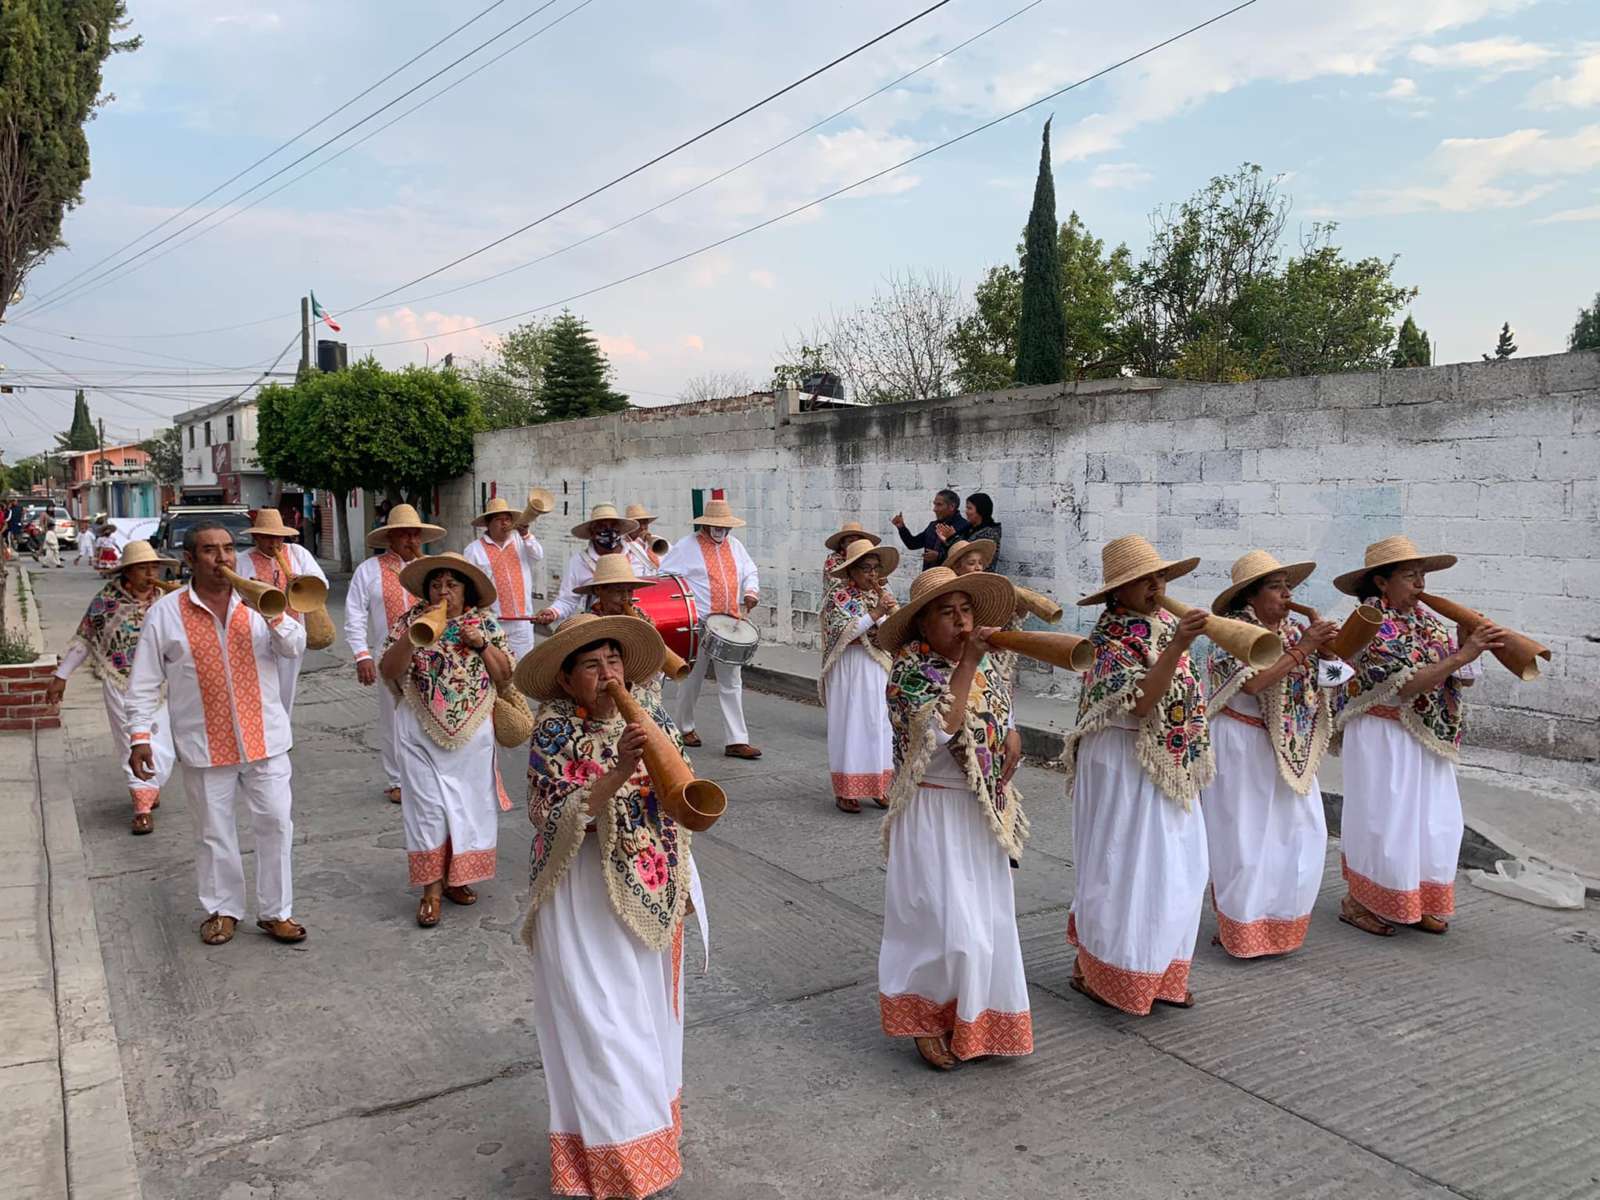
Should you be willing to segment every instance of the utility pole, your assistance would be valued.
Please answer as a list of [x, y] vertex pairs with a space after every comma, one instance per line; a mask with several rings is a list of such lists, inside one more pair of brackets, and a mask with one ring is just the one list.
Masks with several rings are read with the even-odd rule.
[[301, 350], [300, 373], [308, 373], [311, 369], [311, 333], [310, 304], [309, 297], [302, 296], [300, 303], [301, 323]]
[[98, 508], [98, 500], [92, 505], [98, 511], [104, 511], [109, 514], [112, 507], [109, 500], [110, 487], [108, 465], [105, 458], [105, 435], [103, 418], [98, 418], [98, 427], [99, 455], [97, 466], [99, 471], [91, 472], [91, 478], [97, 474], [102, 478], [105, 494], [106, 507], [102, 510]]

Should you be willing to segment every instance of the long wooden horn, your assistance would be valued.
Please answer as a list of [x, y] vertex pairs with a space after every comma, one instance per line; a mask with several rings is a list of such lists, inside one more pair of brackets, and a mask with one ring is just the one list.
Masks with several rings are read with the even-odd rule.
[[605, 686], [626, 721], [641, 726], [647, 735], [643, 758], [653, 784], [662, 810], [675, 821], [694, 832], [702, 832], [710, 828], [726, 809], [727, 799], [723, 789], [712, 781], [696, 779], [686, 761], [668, 736], [619, 681], [612, 679]]
[[659, 555], [663, 555], [667, 553], [670, 548], [670, 543], [666, 538], [656, 537], [652, 539], [650, 546], [653, 552]]
[[[1541, 675], [1539, 660], [1551, 661], [1552, 655], [1549, 648], [1520, 633], [1507, 629], [1503, 647], [1491, 652], [1506, 668], [1523, 681], [1530, 681]], [[1468, 634], [1489, 619], [1481, 613], [1442, 597], [1423, 592], [1419, 597], [1422, 602], [1445, 618], [1456, 623]]]
[[1048, 596], [1023, 586], [1014, 584], [1017, 605], [1048, 623], [1056, 623], [1062, 618], [1064, 609], [1060, 604]]
[[547, 489], [535, 487], [529, 490], [527, 502], [518, 519], [517, 524], [531, 524], [539, 516], [553, 511], [555, 500], [553, 493]]
[[1013, 631], [1001, 630], [991, 635], [989, 641], [991, 645], [1058, 667], [1080, 673], [1088, 670], [1094, 661], [1094, 651], [1090, 639], [1072, 634], [1036, 631]]
[[259, 580], [246, 578], [224, 567], [221, 572], [233, 588], [238, 592], [245, 603], [270, 620], [281, 616], [288, 607], [288, 599], [283, 591]]
[[[1337, 634], [1326, 648], [1329, 655], [1351, 662], [1375, 637], [1382, 623], [1382, 613], [1370, 605], [1359, 605], [1345, 620]], [[1306, 616], [1308, 620], [1314, 622], [1322, 618], [1316, 609], [1290, 600], [1287, 607], [1292, 611]]]
[[156, 587], [164, 593], [169, 593], [180, 590], [188, 585], [177, 580], [157, 579], [155, 582]]
[[692, 665], [678, 655], [670, 648], [666, 648], [662, 666], [663, 674], [669, 679], [675, 682], [680, 682], [688, 676], [692, 669]]
[[[1206, 612], [1205, 635], [1236, 658], [1256, 669], [1262, 669], [1271, 665], [1283, 654], [1282, 640], [1278, 634], [1248, 623]], [[1196, 608], [1163, 594], [1159, 602], [1165, 608], [1180, 618]]]
[[448, 623], [448, 601], [441, 601], [424, 610], [409, 626], [407, 632], [408, 639], [413, 647], [424, 648], [433, 645], [442, 635]]

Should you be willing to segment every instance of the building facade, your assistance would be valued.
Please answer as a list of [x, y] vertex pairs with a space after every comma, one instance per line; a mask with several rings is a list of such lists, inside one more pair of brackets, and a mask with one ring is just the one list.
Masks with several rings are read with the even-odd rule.
[[256, 446], [257, 406], [253, 400], [232, 398], [179, 414], [174, 421], [180, 432], [183, 457], [183, 475], [180, 494], [182, 502], [243, 504], [255, 509], [273, 502], [277, 489], [258, 461]]
[[161, 487], [149, 470], [148, 453], [136, 444], [122, 444], [73, 454], [67, 460], [67, 509], [81, 524], [101, 513], [128, 519], [159, 517], [162, 505]]

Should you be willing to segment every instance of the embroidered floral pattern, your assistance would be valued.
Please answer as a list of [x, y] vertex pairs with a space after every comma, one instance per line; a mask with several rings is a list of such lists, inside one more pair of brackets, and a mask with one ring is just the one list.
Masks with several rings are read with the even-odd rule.
[[864, 593], [851, 583], [834, 580], [832, 589], [825, 598], [821, 615], [823, 639], [823, 662], [819, 676], [819, 697], [826, 703], [825, 686], [828, 673], [852, 644], [859, 644], [879, 667], [888, 672], [892, 666], [890, 656], [878, 646], [876, 625], [868, 624], [863, 630], [862, 621], [871, 619], [871, 610], [877, 600], [877, 593]]
[[[492, 711], [497, 692], [481, 655], [464, 644], [463, 635], [472, 628], [481, 631], [491, 644], [510, 656], [510, 650], [504, 631], [488, 609], [470, 609], [449, 620], [442, 635], [430, 646], [414, 649], [400, 691], [433, 741], [447, 750], [465, 745]], [[383, 651], [405, 635], [408, 626], [429, 604], [418, 600], [391, 626]]]
[[[1316, 686], [1317, 659], [1312, 655], [1306, 664], [1296, 664], [1277, 686], [1257, 693], [1263, 714], [1262, 726], [1272, 745], [1282, 778], [1298, 795], [1308, 793], [1331, 735], [1333, 717], [1328, 693]], [[1213, 642], [1206, 664], [1209, 687], [1209, 703], [1213, 712], [1223, 710], [1232, 697], [1256, 672]], [[1286, 619], [1272, 631], [1279, 634], [1286, 650], [1299, 643], [1304, 627]], [[1228, 613], [1231, 618], [1269, 629], [1247, 604]]]
[[125, 690], [145, 617], [151, 604], [162, 595], [158, 590], [149, 600], [140, 601], [124, 588], [119, 576], [106, 583], [92, 600], [80, 621], [72, 641], [85, 647], [94, 675], [119, 691]]
[[1339, 698], [1338, 727], [1375, 706], [1393, 704], [1398, 707], [1401, 725], [1429, 751], [1454, 762], [1458, 755], [1463, 729], [1462, 683], [1451, 675], [1443, 683], [1406, 703], [1398, 699], [1398, 693], [1420, 669], [1441, 662], [1456, 652], [1457, 645], [1450, 627], [1436, 615], [1420, 605], [1406, 613], [1383, 606], [1377, 598], [1369, 598], [1365, 602], [1381, 609], [1384, 618], [1377, 634], [1352, 665], [1356, 672]]

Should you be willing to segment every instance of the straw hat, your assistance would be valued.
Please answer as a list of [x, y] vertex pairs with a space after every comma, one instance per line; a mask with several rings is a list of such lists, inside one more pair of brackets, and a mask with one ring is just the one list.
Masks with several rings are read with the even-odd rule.
[[446, 531], [443, 527], [423, 522], [414, 506], [407, 504], [400, 504], [393, 507], [389, 513], [385, 524], [367, 534], [366, 543], [369, 548], [387, 547], [391, 533], [399, 530], [416, 529], [422, 532], [421, 540], [424, 544], [443, 536]]
[[961, 577], [948, 567], [935, 567], [922, 572], [912, 586], [908, 600], [880, 624], [878, 634], [879, 645], [891, 655], [896, 654], [905, 641], [916, 636], [915, 619], [919, 612], [937, 598], [955, 592], [966, 593], [973, 601], [977, 627], [1003, 627], [1012, 617], [1015, 607], [1015, 590], [1010, 580], [1001, 575], [986, 573]]
[[582, 594], [592, 593], [598, 587], [610, 585], [627, 585], [636, 588], [650, 587], [653, 581], [638, 578], [633, 568], [630, 557], [624, 553], [614, 553], [598, 556], [593, 576], [589, 582], [574, 587], [572, 591]]
[[1425, 572], [1445, 569], [1456, 564], [1457, 556], [1447, 554], [1424, 555], [1411, 540], [1401, 535], [1395, 535], [1367, 545], [1363, 567], [1337, 576], [1333, 581], [1336, 589], [1343, 593], [1359, 598], [1362, 590], [1360, 585], [1368, 574], [1375, 569], [1394, 564], [1414, 562]]
[[657, 515], [649, 511], [647, 507], [641, 504], [635, 503], [627, 506], [625, 513], [626, 518], [637, 522], [641, 529], [650, 522], [657, 519]]
[[489, 500], [487, 507], [473, 519], [472, 524], [478, 527], [486, 527], [491, 517], [501, 514], [505, 514], [519, 520], [522, 510], [514, 509], [504, 497], [497, 496]]
[[900, 559], [899, 550], [890, 546], [877, 545], [859, 540], [850, 546], [840, 564], [829, 573], [840, 579], [846, 578], [852, 565], [868, 555], [876, 555], [880, 561], [880, 574], [885, 577], [891, 574], [898, 566]]
[[179, 565], [177, 560], [160, 556], [154, 550], [149, 541], [140, 539], [128, 542], [124, 547], [119, 561], [108, 573], [120, 572], [132, 566], [144, 563], [153, 563], [161, 565], [175, 566]]
[[977, 550], [982, 556], [982, 564], [985, 569], [993, 563], [998, 546], [992, 539], [981, 538], [973, 541], [960, 540], [951, 544], [946, 553], [945, 562], [950, 565], [958, 562], [967, 554]]
[[298, 538], [300, 535], [298, 531], [284, 523], [280, 511], [273, 507], [263, 507], [258, 510], [254, 523], [246, 532], [253, 534], [269, 535], [284, 538]]
[[620, 532], [626, 535], [637, 531], [639, 527], [638, 521], [623, 516], [612, 503], [603, 503], [593, 506], [588, 520], [572, 528], [571, 533], [574, 538], [587, 541], [591, 536], [592, 526], [599, 521], [615, 521], [622, 526]]
[[695, 526], [712, 526], [732, 529], [745, 526], [745, 521], [732, 515], [731, 507], [726, 500], [711, 499], [707, 502], [703, 514], [693, 520]]
[[565, 695], [558, 684], [561, 663], [574, 651], [598, 641], [613, 640], [622, 647], [625, 682], [632, 684], [647, 679], [660, 670], [665, 652], [664, 642], [652, 624], [629, 615], [600, 617], [592, 614], [577, 614], [564, 621], [555, 633], [545, 639], [516, 664], [513, 680], [518, 689], [533, 698], [543, 700], [560, 698]]
[[476, 593], [474, 604], [478, 607], [490, 607], [497, 600], [497, 591], [492, 581], [480, 568], [455, 551], [418, 557], [406, 564], [399, 573], [399, 581], [403, 587], [417, 597], [426, 599], [425, 586], [428, 575], [439, 569], [449, 569], [469, 579]]
[[1102, 565], [1103, 583], [1100, 589], [1077, 600], [1079, 607], [1104, 602], [1119, 586], [1158, 573], [1168, 582], [1192, 571], [1200, 561], [1198, 557], [1172, 561], [1162, 559], [1153, 546], [1142, 536], [1134, 534], [1114, 539], [1102, 548]]
[[1210, 608], [1215, 615], [1226, 615], [1235, 597], [1257, 581], [1278, 572], [1286, 573], [1289, 588], [1297, 586], [1314, 572], [1316, 563], [1308, 561], [1282, 565], [1269, 551], [1253, 549], [1234, 562], [1231, 569], [1231, 585], [1218, 594]]
[[831, 551], [839, 552], [841, 543], [846, 537], [864, 538], [874, 545], [881, 544], [881, 536], [866, 531], [858, 521], [845, 521], [839, 530], [828, 536], [823, 544]]

